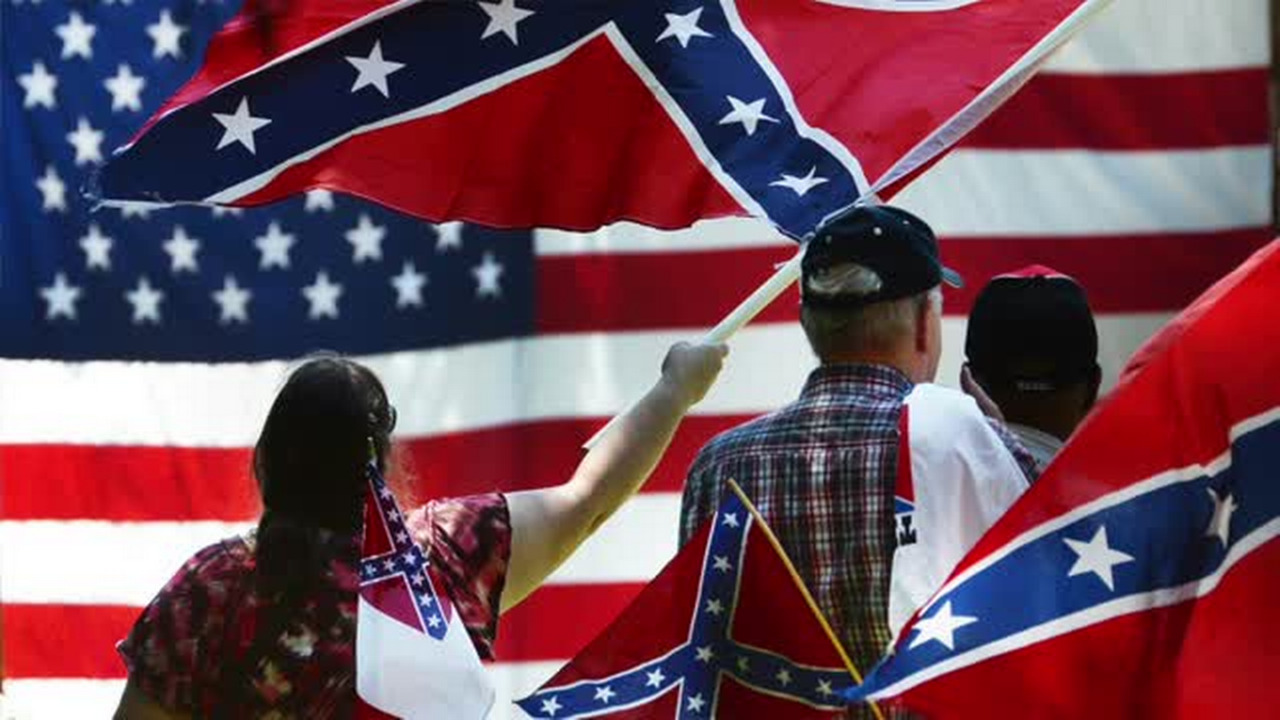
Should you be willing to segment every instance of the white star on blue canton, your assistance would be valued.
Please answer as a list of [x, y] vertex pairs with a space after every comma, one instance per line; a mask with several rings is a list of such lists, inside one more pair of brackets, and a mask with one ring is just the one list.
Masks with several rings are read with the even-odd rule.
[[594, 691], [594, 699], [603, 703], [608, 704], [616, 694], [608, 685], [598, 688]]
[[140, 278], [136, 288], [126, 293], [126, 298], [133, 307], [133, 315], [132, 320], [134, 324], [150, 323], [159, 325], [161, 321], [160, 305], [164, 298], [165, 293], [151, 286], [148, 279], [144, 276]]
[[714, 659], [715, 654], [710, 645], [695, 648], [696, 658], [698, 662], [708, 663]]
[[103, 85], [112, 96], [112, 112], [118, 112], [124, 110], [138, 112], [142, 110], [141, 93], [147, 84], [145, 78], [133, 74], [131, 67], [127, 64], [123, 63], [118, 65], [116, 75], [104, 81]]
[[811, 190], [817, 186], [828, 182], [828, 178], [816, 176], [816, 165], [803, 177], [786, 174], [782, 175], [781, 179], [770, 183], [770, 186], [788, 188], [795, 192], [798, 197], [803, 197]]
[[1206, 488], [1213, 502], [1213, 511], [1210, 523], [1205, 533], [1205, 537], [1215, 537], [1220, 540], [1224, 548], [1229, 545], [1231, 517], [1238, 508], [1232, 494], [1228, 493], [1224, 497], [1220, 497], [1212, 488]]
[[687, 699], [687, 704], [686, 708], [688, 712], [701, 712], [705, 704], [705, 701], [700, 692]]
[[322, 270], [318, 272], [314, 283], [303, 288], [302, 293], [310, 303], [309, 315], [310, 319], [315, 320], [326, 317], [335, 319], [339, 317], [338, 301], [343, 291], [341, 285], [330, 281], [326, 272]]
[[220, 306], [220, 323], [225, 324], [233, 322], [240, 323], [247, 323], [249, 318], [247, 307], [252, 295], [251, 291], [240, 288], [234, 276], [226, 275], [222, 289], [212, 293], [215, 301]]
[[75, 149], [75, 163], [77, 167], [87, 164], [97, 163], [103, 160], [101, 145], [105, 137], [105, 133], [94, 128], [85, 117], [80, 116], [76, 129], [66, 135], [66, 139]]
[[172, 236], [162, 246], [171, 259], [171, 272], [176, 274], [185, 271], [194, 273], [199, 271], [196, 255], [201, 245], [199, 241], [189, 236], [181, 225], [175, 225]]
[[664, 13], [668, 25], [658, 37], [657, 43], [669, 38], [676, 38], [683, 48], [687, 48], [692, 38], [697, 37], [709, 38], [714, 36], [698, 26], [699, 19], [704, 10], [703, 6], [683, 15], [672, 13]]
[[949, 650], [954, 650], [954, 635], [956, 630], [976, 622], [977, 617], [953, 615], [951, 601], [947, 600], [931, 617], [919, 619], [913, 629], [918, 633], [913, 639], [908, 649], [913, 649], [931, 641], [937, 641], [943, 645]]
[[646, 687], [652, 687], [656, 688], [661, 686], [666, 679], [666, 678], [660, 667], [651, 672], [646, 671]]
[[1110, 590], [1114, 590], [1113, 568], [1118, 565], [1133, 562], [1134, 558], [1128, 554], [1115, 550], [1109, 546], [1105, 525], [1100, 525], [1094, 535], [1088, 542], [1067, 538], [1062, 539], [1078, 557], [1068, 572], [1068, 578], [1087, 573], [1094, 573]]
[[748, 103], [732, 96], [726, 96], [727, 100], [731, 106], [732, 110], [719, 121], [719, 125], [727, 125], [737, 123], [742, 125], [747, 135], [752, 136], [756, 131], [760, 122], [780, 123], [778, 119], [764, 114], [763, 110], [767, 99], [763, 98]]
[[41, 295], [47, 303], [46, 314], [46, 320], [52, 320], [60, 317], [64, 317], [70, 320], [75, 320], [77, 315], [75, 303], [83, 292], [80, 288], [69, 283], [65, 274], [59, 271], [55, 276], [53, 285], [40, 289]]
[[80, 241], [80, 246], [85, 253], [87, 269], [100, 269], [106, 271], [111, 269], [110, 253], [113, 243], [111, 238], [103, 234], [96, 222], [90, 225], [86, 235]]
[[708, 613], [714, 616], [718, 616], [724, 612], [723, 604], [717, 599], [712, 599], [707, 602], [705, 610]]
[[514, 45], [518, 45], [518, 24], [536, 13], [533, 11], [520, 8], [515, 5], [515, 0], [498, 0], [494, 2], [476, 2], [489, 17], [489, 21], [481, 39], [486, 39], [499, 33], [505, 35]]
[[261, 254], [259, 269], [264, 270], [274, 267], [285, 269], [290, 268], [290, 260], [289, 251], [296, 241], [294, 236], [283, 231], [278, 223], [273, 221], [269, 225], [266, 233], [254, 240], [255, 244]]
[[223, 126], [224, 132], [216, 148], [219, 150], [234, 143], [238, 143], [248, 150], [251, 154], [256, 154], [256, 147], [254, 133], [272, 123], [270, 119], [252, 116], [250, 111], [247, 97], [242, 97], [236, 109], [233, 114], [217, 113], [212, 113], [213, 117]]
[[380, 41], [376, 41], [367, 58], [348, 56], [344, 58], [357, 69], [358, 74], [351, 89], [352, 94], [365, 87], [375, 87], [384, 97], [389, 98], [388, 76], [404, 68], [405, 64], [384, 59], [381, 48]]
[[548, 714], [550, 716], [554, 717], [556, 714], [562, 707], [555, 696], [552, 696], [548, 699], [542, 701], [541, 711]]
[[180, 42], [182, 35], [188, 32], [188, 28], [174, 22], [169, 10], [162, 11], [158, 21], [147, 26], [146, 31], [153, 41], [153, 59], [157, 59], [167, 56], [177, 59], [182, 55]]
[[732, 569], [727, 556], [715, 556], [713, 559], [713, 565], [715, 570], [723, 572], [728, 572]]
[[67, 22], [55, 28], [55, 32], [63, 43], [61, 59], [65, 60], [78, 56], [87, 60], [92, 59], [92, 49], [91, 44], [96, 32], [96, 26], [86, 23], [80, 13], [72, 11]]
[[56, 75], [49, 73], [43, 62], [35, 61], [30, 72], [18, 76], [18, 82], [24, 90], [23, 109], [30, 109], [36, 107], [42, 107], [48, 109], [55, 109], [57, 104], [55, 92], [58, 84]]
[[734, 528], [739, 527], [739, 522], [735, 513], [725, 513], [722, 517], [722, 521], [723, 525]]

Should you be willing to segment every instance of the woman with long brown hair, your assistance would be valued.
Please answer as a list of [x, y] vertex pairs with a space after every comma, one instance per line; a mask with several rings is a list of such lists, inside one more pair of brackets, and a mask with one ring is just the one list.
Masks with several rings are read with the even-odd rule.
[[[324, 718], [353, 716], [355, 705], [355, 615], [366, 468], [371, 457], [380, 472], [387, 469], [396, 414], [380, 381], [370, 370], [350, 360], [335, 357], [310, 360], [292, 373], [271, 407], [254, 451], [253, 466], [265, 509], [255, 530], [197, 551], [150, 603], [118, 650], [130, 671], [116, 718]], [[407, 513], [407, 526], [428, 559], [479, 655], [490, 658], [498, 615], [526, 598], [606, 519], [641, 486], [659, 460], [686, 411], [706, 393], [721, 367], [726, 350], [723, 345], [677, 345], [668, 352], [659, 381], [583, 459], [570, 479], [561, 485], [535, 490], [432, 501]]]

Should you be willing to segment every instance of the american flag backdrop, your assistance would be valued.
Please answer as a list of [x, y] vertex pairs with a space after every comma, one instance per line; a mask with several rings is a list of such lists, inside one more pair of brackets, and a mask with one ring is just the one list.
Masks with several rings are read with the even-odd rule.
[[[141, 607], [194, 549], [252, 523], [259, 507], [248, 471], [248, 449], [291, 359], [321, 348], [354, 354], [382, 376], [399, 411], [399, 432], [423, 497], [558, 483], [573, 470], [582, 440], [653, 381], [665, 346], [712, 325], [794, 251], [793, 244], [753, 220], [715, 221], [673, 234], [620, 225], [594, 234], [497, 232], [453, 223], [434, 227], [352, 199], [316, 192], [255, 211], [91, 209], [80, 193], [95, 165], [129, 136], [197, 66], [205, 40], [236, 8], [211, 2], [0, 0], [0, 129], [4, 150], [0, 211], [0, 571], [6, 713], [23, 718], [105, 716], [118, 698], [124, 671], [113, 650]], [[1141, 339], [1272, 235], [1266, 0], [1121, 0], [1108, 9], [997, 115], [895, 200], [934, 223], [948, 262], [967, 276], [971, 287], [948, 298], [942, 380], [954, 383], [969, 301], [988, 276], [1035, 261], [1080, 278], [1098, 312], [1105, 368], [1112, 374]], [[723, 380], [686, 423], [650, 484], [537, 593], [502, 620], [495, 673], [503, 698], [527, 694], [604, 627], [674, 553], [680, 482], [694, 452], [711, 434], [793, 399], [810, 366], [791, 293], [736, 338]], [[673, 0], [673, 10], [687, 12], [698, 3]]]

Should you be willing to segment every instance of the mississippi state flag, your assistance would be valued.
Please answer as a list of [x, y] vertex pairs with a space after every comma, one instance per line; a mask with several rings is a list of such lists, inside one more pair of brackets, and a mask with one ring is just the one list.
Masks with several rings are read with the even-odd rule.
[[485, 718], [493, 702], [494, 692], [462, 622], [434, 580], [427, 557], [409, 533], [392, 493], [374, 466], [370, 464], [361, 562], [356, 641], [357, 717], [371, 720], [381, 718]]
[[1088, 419], [1043, 476], [983, 538], [897, 639], [895, 650], [850, 697], [902, 697], [907, 705], [932, 717], [1192, 718], [1270, 716], [1280, 707], [1280, 629], [1275, 609], [1280, 590], [1280, 328], [1274, 313], [1280, 298], [1280, 242], [1273, 241], [1189, 308], [1139, 352], [1109, 400]]
[[607, 629], [534, 694], [516, 703], [534, 718], [616, 717], [621, 718], [830, 718], [846, 705], [837, 692], [855, 681], [850, 662], [769, 530], [733, 482], [716, 514]]
[[747, 214], [766, 218], [798, 239], [869, 192], [894, 183], [939, 155], [1028, 79], [1044, 57], [1107, 0], [606, 0], [594, 2], [306, 0], [269, 4], [284, 11], [267, 13], [253, 0], [210, 44], [204, 67], [103, 170], [97, 192], [108, 201], [181, 202], [258, 205], [316, 186], [344, 191], [432, 220], [461, 219], [499, 226], [589, 229], [626, 219], [666, 228], [684, 227], [701, 218]]

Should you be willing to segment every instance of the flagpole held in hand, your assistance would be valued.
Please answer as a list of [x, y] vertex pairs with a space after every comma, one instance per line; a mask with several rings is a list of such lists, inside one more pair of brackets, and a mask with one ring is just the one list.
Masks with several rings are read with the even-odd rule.
[[[793, 258], [778, 267], [774, 274], [714, 327], [702, 336], [700, 342], [706, 344], [724, 343], [761, 312], [799, 278], [804, 250], [802, 245]], [[588, 450], [595, 446], [617, 423], [619, 418], [626, 412], [616, 416], [600, 430], [584, 443], [583, 448]]]

